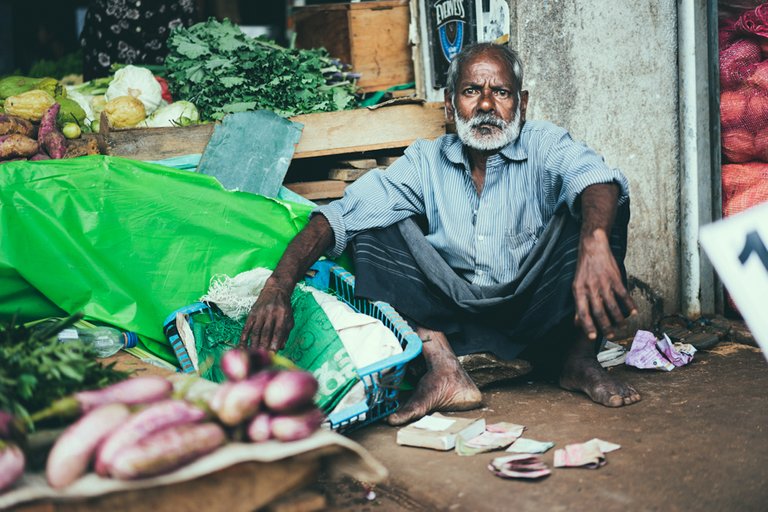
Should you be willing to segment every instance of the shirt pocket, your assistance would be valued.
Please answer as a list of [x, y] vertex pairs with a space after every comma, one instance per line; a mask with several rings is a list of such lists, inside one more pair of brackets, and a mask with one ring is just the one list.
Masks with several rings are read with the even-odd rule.
[[520, 231], [507, 231], [505, 239], [509, 249], [513, 251], [524, 247], [527, 245], [533, 246], [537, 242], [538, 238], [534, 229], [527, 227]]

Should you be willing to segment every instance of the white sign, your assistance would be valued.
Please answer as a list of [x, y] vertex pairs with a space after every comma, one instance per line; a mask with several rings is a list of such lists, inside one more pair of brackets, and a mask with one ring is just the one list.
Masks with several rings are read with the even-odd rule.
[[700, 242], [715, 268], [764, 354], [768, 359], [768, 203], [763, 203], [744, 212], [703, 227], [700, 232]]

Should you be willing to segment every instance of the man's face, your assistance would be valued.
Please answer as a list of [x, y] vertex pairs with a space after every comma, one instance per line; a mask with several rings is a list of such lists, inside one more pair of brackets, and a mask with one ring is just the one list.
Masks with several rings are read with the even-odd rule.
[[517, 139], [525, 114], [527, 103], [527, 91], [518, 92], [515, 87], [512, 71], [498, 53], [493, 50], [478, 55], [466, 62], [462, 70], [453, 98], [446, 95], [446, 110], [449, 120], [455, 121], [458, 135], [465, 145], [481, 151], [496, 151]]

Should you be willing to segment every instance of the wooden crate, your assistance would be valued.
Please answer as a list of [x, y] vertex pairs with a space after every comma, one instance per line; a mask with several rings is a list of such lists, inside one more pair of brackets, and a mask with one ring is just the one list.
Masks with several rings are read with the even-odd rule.
[[300, 48], [325, 47], [332, 56], [352, 65], [354, 71], [362, 74], [358, 84], [365, 92], [382, 90], [395, 85], [412, 82], [414, 75], [409, 38], [410, 8], [408, 0], [388, 0], [353, 3], [341, 3], [309, 6], [296, 9], [293, 16], [296, 30], [296, 46]]

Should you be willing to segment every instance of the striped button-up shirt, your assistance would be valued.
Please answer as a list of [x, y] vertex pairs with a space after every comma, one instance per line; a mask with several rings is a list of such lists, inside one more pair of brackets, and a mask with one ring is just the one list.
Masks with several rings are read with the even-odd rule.
[[327, 254], [332, 258], [341, 254], [350, 239], [362, 231], [389, 226], [412, 215], [425, 215], [428, 222], [427, 239], [452, 268], [471, 283], [482, 286], [511, 282], [553, 214], [566, 206], [575, 217], [580, 216], [578, 196], [587, 186], [600, 183], [617, 183], [620, 187], [620, 204], [628, 199], [628, 182], [619, 170], [608, 167], [601, 156], [583, 144], [573, 140], [567, 131], [548, 122], [526, 121], [518, 139], [487, 160], [483, 191], [478, 195], [472, 180], [468, 154], [457, 135], [446, 135], [432, 141], [418, 140], [405, 150], [405, 154], [385, 170], [371, 170], [348, 187], [342, 198], [315, 210], [327, 217], [336, 241]]

